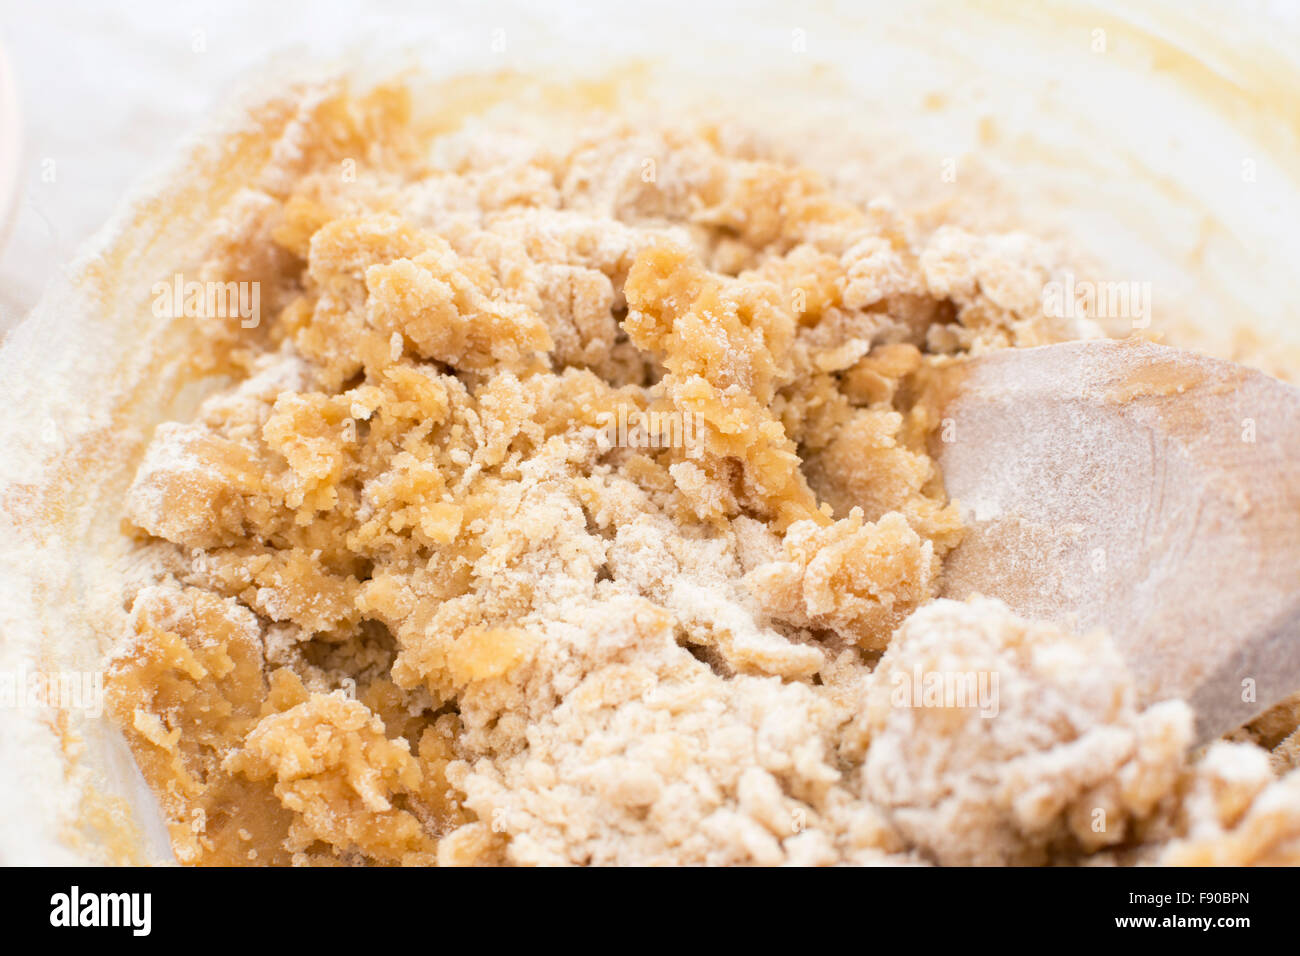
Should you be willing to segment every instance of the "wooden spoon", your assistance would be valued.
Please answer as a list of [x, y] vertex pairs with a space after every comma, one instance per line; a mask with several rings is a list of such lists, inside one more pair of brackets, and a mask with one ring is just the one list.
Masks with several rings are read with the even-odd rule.
[[1101, 340], [1001, 351], [939, 365], [926, 399], [938, 421], [932, 447], [950, 496], [957, 500], [969, 530], [963, 543], [946, 558], [942, 594], [961, 599], [975, 592], [1000, 598], [1018, 612], [1084, 630], [1102, 625], [1112, 634], [1135, 674], [1144, 703], [1182, 696], [1195, 708], [1201, 742], [1234, 729], [1300, 688], [1300, 391], [1252, 369], [1148, 342]]

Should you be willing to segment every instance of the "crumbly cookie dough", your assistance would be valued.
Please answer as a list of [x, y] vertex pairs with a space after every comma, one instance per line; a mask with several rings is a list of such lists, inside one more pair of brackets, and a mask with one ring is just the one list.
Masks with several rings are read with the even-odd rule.
[[[201, 322], [195, 372], [225, 377], [190, 421], [160, 424], [128, 494], [127, 516], [138, 543], [127, 594], [132, 621], [111, 662], [111, 706], [166, 814], [178, 860], [198, 864], [487, 864], [1265, 862], [1300, 861], [1297, 774], [1280, 781], [1255, 743], [1221, 744], [1199, 763], [1190, 756], [1191, 714], [1177, 701], [1140, 711], [1127, 673], [1108, 641], [1019, 620], [994, 601], [934, 601], [944, 555], [960, 541], [960, 521], [926, 448], [934, 423], [919, 400], [937, 355], [1054, 342], [1093, 331], [1043, 314], [1039, 290], [1061, 267], [1052, 248], [1024, 236], [921, 229], [884, 201], [862, 208], [837, 198], [815, 174], [772, 158], [753, 138], [722, 127], [643, 129], [600, 116], [562, 149], [477, 123], [428, 143], [408, 122], [403, 90], [385, 87], [357, 100], [342, 93], [310, 101], [281, 145], [283, 177], [251, 187], [215, 236], [203, 278], [261, 283], [262, 323]], [[895, 678], [934, 669], [999, 673], [998, 716], [963, 707], [897, 707]], [[659, 422], [630, 439], [610, 421]]]

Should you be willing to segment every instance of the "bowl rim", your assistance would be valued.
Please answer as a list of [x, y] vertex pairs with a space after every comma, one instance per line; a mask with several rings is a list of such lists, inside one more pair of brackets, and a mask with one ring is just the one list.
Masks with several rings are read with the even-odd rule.
[[0, 252], [4, 248], [10, 236], [18, 205], [18, 185], [24, 134], [21, 111], [14, 74], [4, 45], [0, 41]]

